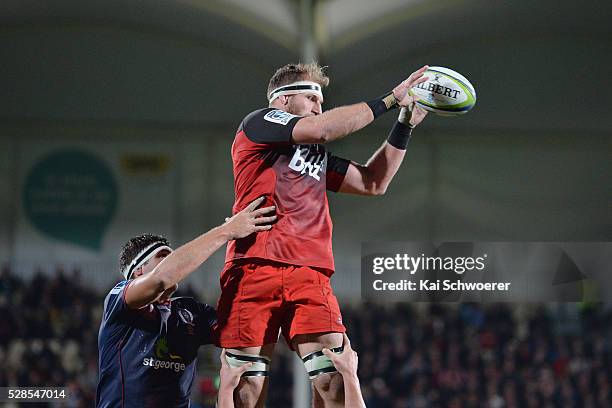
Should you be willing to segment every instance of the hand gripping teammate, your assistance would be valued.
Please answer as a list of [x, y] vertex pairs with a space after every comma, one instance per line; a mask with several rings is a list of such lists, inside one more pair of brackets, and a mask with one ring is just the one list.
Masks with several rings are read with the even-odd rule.
[[343, 332], [343, 350], [339, 353], [335, 353], [328, 349], [321, 350], [331, 361], [338, 372], [339, 372], [343, 379], [345, 399], [345, 406], [353, 408], [365, 408], [366, 406], [361, 393], [359, 380], [357, 375], [358, 363], [358, 355], [352, 348], [348, 336]]
[[[357, 374], [358, 366], [358, 357], [356, 352], [352, 349], [347, 335], [343, 332], [343, 350], [339, 353], [335, 353], [328, 349], [321, 350], [331, 361], [336, 369], [343, 378], [345, 400], [345, 406], [357, 408], [365, 408], [366, 406], [361, 393], [359, 381]], [[229, 366], [226, 356], [226, 350], [223, 349], [220, 356], [221, 363], [220, 376], [220, 381], [217, 408], [234, 408], [233, 392], [240, 382], [242, 375], [254, 365], [253, 361], [236, 367]]]
[[229, 240], [246, 237], [253, 233], [270, 230], [274, 215], [268, 215], [275, 209], [271, 207], [256, 209], [264, 200], [260, 197], [222, 225], [211, 230], [175, 250], [171, 249], [167, 240], [163, 237], [146, 234], [133, 238], [126, 243], [120, 256], [121, 270], [124, 279], [113, 288], [105, 299], [103, 315], [98, 337], [99, 357], [99, 376], [96, 400], [96, 407], [146, 408], [161, 407], [188, 407], [191, 388], [195, 373], [197, 352], [200, 345], [213, 343], [212, 327], [216, 320], [215, 310], [210, 306], [185, 297], [170, 298], [179, 283], [197, 268], [211, 255]]
[[[427, 112], [414, 104], [416, 97], [409, 95], [410, 88], [426, 80], [423, 66], [385, 95], [374, 100], [336, 108], [322, 113], [323, 94], [322, 89], [329, 81], [318, 64], [285, 65], [272, 76], [268, 88], [269, 107], [252, 112], [244, 118], [235, 136], [231, 151], [234, 175], [235, 200], [233, 211], [237, 213], [256, 197], [266, 196], [266, 205], [275, 205], [278, 219], [273, 229], [228, 243], [225, 266], [220, 278], [222, 292], [218, 304], [218, 321], [219, 345], [227, 349], [227, 356], [237, 363], [256, 362], [257, 367], [252, 367], [246, 371], [235, 392], [236, 406], [262, 406], [265, 399], [268, 367], [280, 330], [289, 345], [302, 359], [312, 381], [315, 406], [343, 406], [343, 382], [330, 360], [321, 352], [323, 348], [341, 348], [345, 331], [338, 304], [329, 282], [334, 270], [331, 241], [332, 229], [326, 190], [363, 195], [379, 195], [384, 193], [404, 158], [411, 130], [425, 118]], [[334, 156], [326, 150], [326, 144], [362, 129], [379, 116], [399, 106], [399, 117], [387, 139], [365, 165]]]

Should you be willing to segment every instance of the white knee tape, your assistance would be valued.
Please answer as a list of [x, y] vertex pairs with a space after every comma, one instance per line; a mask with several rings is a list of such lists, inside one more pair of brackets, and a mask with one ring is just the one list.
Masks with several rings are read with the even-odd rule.
[[[322, 351], [318, 351], [309, 354], [303, 357], [302, 359], [309, 376], [311, 380], [315, 378], [319, 375], [325, 373], [335, 372], [337, 371], [332, 362], [328, 357], [324, 355]], [[342, 353], [344, 347], [340, 347], [329, 349], [335, 353]]]
[[264, 356], [247, 354], [240, 354], [232, 353], [226, 350], [226, 359], [229, 365], [234, 368], [240, 367], [248, 363], [254, 363], [242, 376], [244, 377], [253, 376], [268, 376], [269, 369], [270, 365], [270, 359]]

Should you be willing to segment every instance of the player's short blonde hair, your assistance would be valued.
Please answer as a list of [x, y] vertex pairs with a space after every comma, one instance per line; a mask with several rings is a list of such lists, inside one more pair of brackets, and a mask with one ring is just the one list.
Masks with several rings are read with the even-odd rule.
[[295, 64], [288, 64], [278, 69], [270, 79], [266, 96], [269, 97], [271, 92], [276, 88], [296, 82], [306, 80], [318, 83], [322, 88], [327, 86], [330, 80], [323, 71], [325, 67], [321, 67], [317, 62], [313, 62], [306, 64], [301, 63]]

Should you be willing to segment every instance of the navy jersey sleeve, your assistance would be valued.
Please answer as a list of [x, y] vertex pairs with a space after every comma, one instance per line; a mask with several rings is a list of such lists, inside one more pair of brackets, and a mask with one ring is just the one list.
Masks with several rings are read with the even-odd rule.
[[251, 113], [242, 121], [242, 129], [249, 140], [255, 143], [266, 144], [290, 144], [293, 129], [301, 117], [273, 108], [266, 108]]
[[350, 161], [333, 155], [330, 153], [328, 153], [327, 161], [326, 176], [326, 189], [335, 192], [339, 190], [342, 183], [350, 165]]
[[217, 317], [216, 310], [211, 306], [207, 304], [202, 303], [198, 303], [199, 312], [198, 321], [198, 327], [200, 338], [200, 344], [210, 344], [215, 343], [213, 328], [217, 321]]
[[117, 318], [130, 310], [127, 305], [125, 301], [125, 292], [131, 283], [132, 279], [128, 281], [121, 281], [110, 291], [105, 300], [104, 309], [104, 319], [107, 321], [113, 320]]

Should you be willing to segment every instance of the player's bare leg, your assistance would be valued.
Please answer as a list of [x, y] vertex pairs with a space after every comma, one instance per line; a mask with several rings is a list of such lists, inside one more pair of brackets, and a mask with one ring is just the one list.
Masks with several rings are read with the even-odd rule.
[[[315, 408], [324, 408], [344, 407], [344, 389], [342, 376], [337, 372], [319, 374], [312, 382], [312, 392], [313, 396], [312, 405]], [[343, 337], [342, 333], [318, 333], [310, 334], [296, 335], [292, 340], [293, 347], [301, 358], [306, 355], [327, 348], [334, 348], [342, 346], [343, 342]]]
[[314, 408], [323, 407], [324, 405], [324, 401], [318, 391], [314, 386], [315, 385], [311, 385], [312, 398], [312, 402], [311, 406]]
[[[234, 391], [234, 403], [236, 408], [259, 408], [264, 407], [267, 391], [269, 381], [267, 376], [247, 376], [241, 378], [240, 383]], [[228, 348], [226, 352], [238, 354], [260, 355], [271, 359], [274, 348], [274, 343], [262, 346], [238, 348]]]

